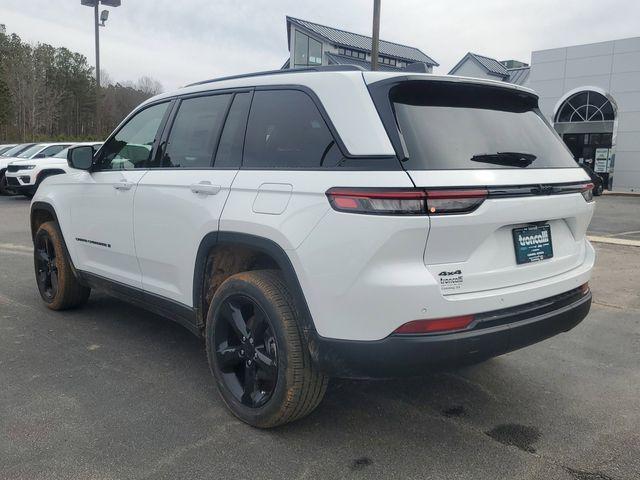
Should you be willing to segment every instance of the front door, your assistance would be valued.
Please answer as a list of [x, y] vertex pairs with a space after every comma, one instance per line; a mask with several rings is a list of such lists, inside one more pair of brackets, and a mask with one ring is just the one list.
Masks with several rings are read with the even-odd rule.
[[146, 173], [157, 139], [159, 129], [167, 110], [168, 102], [146, 108], [135, 115], [113, 136], [109, 139], [98, 153], [94, 167], [82, 183], [76, 184], [71, 206], [71, 221], [76, 254], [76, 268], [134, 287], [141, 288], [141, 275], [136, 256], [133, 234], [133, 206], [137, 185]]

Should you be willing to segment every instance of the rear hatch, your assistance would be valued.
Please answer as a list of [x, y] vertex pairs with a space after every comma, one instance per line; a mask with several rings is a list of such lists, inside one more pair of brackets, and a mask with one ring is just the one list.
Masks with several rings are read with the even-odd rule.
[[394, 120], [393, 127], [386, 118], [387, 129], [406, 170], [416, 187], [426, 189], [430, 223], [424, 255], [425, 265], [438, 281], [443, 295], [465, 294], [524, 284], [555, 276], [577, 267], [583, 262], [586, 250], [585, 235], [593, 210], [588, 191], [590, 179], [575, 162], [568, 150], [538, 109], [537, 96], [526, 90], [465, 81], [428, 80], [415, 77], [396, 82], [387, 81], [384, 93], [373, 84], [370, 88], [384, 122], [385, 111], [380, 102], [387, 102]]

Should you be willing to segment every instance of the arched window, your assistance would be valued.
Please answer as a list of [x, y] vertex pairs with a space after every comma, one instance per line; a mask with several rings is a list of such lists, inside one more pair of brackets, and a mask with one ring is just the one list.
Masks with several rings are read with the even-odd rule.
[[575, 94], [568, 98], [561, 106], [556, 116], [556, 122], [576, 122], [599, 121], [613, 121], [615, 116], [613, 107], [610, 101], [602, 94], [592, 91], [583, 91]]

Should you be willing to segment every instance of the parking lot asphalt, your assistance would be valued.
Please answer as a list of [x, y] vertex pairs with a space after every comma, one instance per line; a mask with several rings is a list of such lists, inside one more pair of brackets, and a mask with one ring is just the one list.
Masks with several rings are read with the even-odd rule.
[[[541, 479], [595, 480], [640, 479], [640, 247], [597, 244], [599, 258], [592, 282], [595, 302], [588, 318], [571, 332], [470, 368], [413, 379], [386, 381], [332, 381], [321, 407], [303, 421], [265, 432], [246, 426], [229, 414], [219, 399], [207, 366], [203, 343], [177, 324], [103, 295], [94, 293], [85, 308], [68, 312], [50, 312], [41, 302], [34, 283], [28, 220], [28, 200], [3, 197], [0, 202], [0, 479], [215, 479], [318, 478]], [[598, 213], [608, 210], [609, 196], [598, 199]], [[594, 226], [611, 224], [610, 220], [594, 219]]]
[[627, 196], [615, 195], [605, 195], [597, 197], [596, 212], [590, 226], [590, 233], [593, 235], [632, 240], [640, 240], [640, 195]]

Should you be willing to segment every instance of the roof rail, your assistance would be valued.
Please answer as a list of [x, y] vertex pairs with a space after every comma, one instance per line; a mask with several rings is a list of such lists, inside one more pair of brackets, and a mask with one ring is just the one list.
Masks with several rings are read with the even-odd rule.
[[223, 77], [206, 80], [193, 83], [187, 85], [184, 87], [189, 87], [222, 81], [244, 78], [272, 75], [297, 73], [310, 72], [330, 72], [353, 71], [365, 71], [365, 69], [360, 66], [354, 65], [328, 65], [326, 66], [302, 67], [300, 68], [284, 69], [264, 71], [257, 72]]

